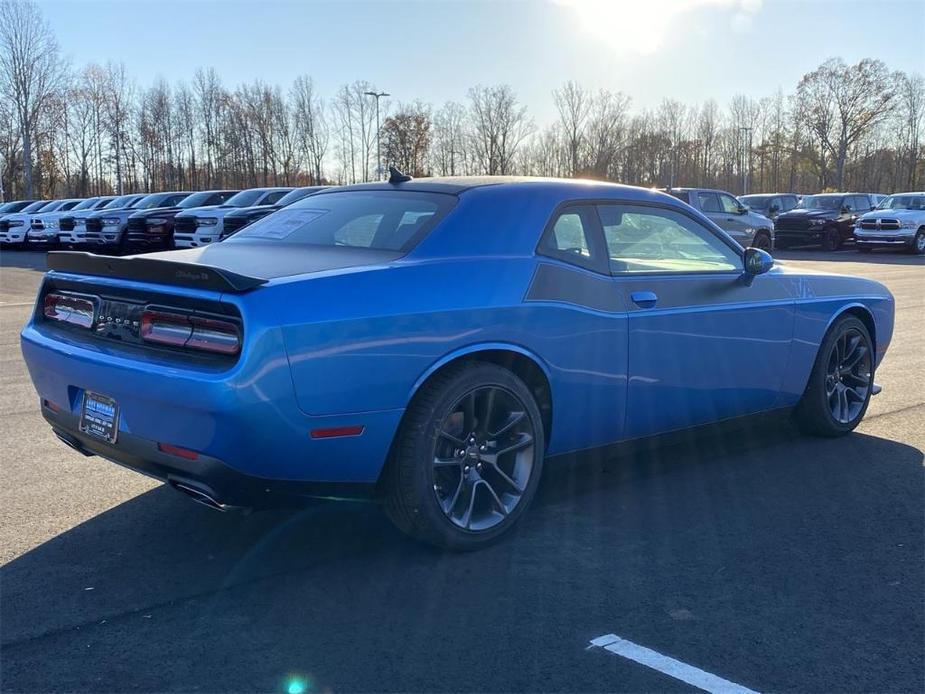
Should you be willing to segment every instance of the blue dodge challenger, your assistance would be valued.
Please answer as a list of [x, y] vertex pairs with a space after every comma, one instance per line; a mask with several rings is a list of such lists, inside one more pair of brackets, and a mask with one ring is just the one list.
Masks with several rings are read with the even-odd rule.
[[871, 280], [777, 267], [765, 251], [741, 247], [711, 221], [674, 197], [650, 190], [597, 182], [498, 178], [416, 179], [394, 173], [391, 181], [326, 190], [258, 221], [221, 245], [118, 259], [71, 252], [51, 254], [33, 316], [22, 332], [22, 349], [46, 419], [63, 443], [160, 479], [202, 503], [219, 509], [293, 506], [308, 498], [374, 495], [400, 529], [426, 542], [456, 549], [476, 549], [506, 533], [523, 515], [536, 491], [545, 458], [772, 410], [791, 409], [804, 431], [823, 436], [839, 436], [856, 428], [876, 390], [874, 374], [891, 340], [895, 302], [886, 287]]

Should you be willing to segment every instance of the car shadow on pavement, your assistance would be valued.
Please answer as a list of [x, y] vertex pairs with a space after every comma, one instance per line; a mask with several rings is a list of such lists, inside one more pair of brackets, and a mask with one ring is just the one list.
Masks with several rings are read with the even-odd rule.
[[788, 423], [774, 420], [763, 426], [705, 432], [667, 444], [549, 464], [535, 504], [514, 535], [477, 554], [448, 554], [421, 547], [395, 532], [376, 504], [320, 502], [302, 511], [227, 515], [196, 506], [170, 488], [158, 487], [78, 525], [9, 563], [0, 570], [4, 688], [11, 691], [171, 691], [284, 690], [287, 676], [308, 676], [322, 689], [379, 691], [564, 690], [685, 690], [669, 679], [582, 651], [588, 640], [611, 631], [711, 668], [738, 682], [764, 689], [913, 691], [920, 684], [923, 586], [923, 451], [862, 433], [831, 441], [799, 437]]

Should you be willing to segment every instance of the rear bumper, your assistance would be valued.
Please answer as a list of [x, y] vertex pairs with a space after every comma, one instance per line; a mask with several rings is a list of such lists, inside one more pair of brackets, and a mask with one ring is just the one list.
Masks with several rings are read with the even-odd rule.
[[41, 412], [56, 434], [64, 443], [88, 456], [98, 456], [181, 489], [198, 491], [216, 502], [218, 507], [233, 508], [292, 508], [301, 506], [309, 498], [371, 498], [375, 492], [375, 483], [342, 483], [268, 479], [241, 473], [213, 456], [201, 455], [193, 460], [166, 453], [158, 448], [157, 442], [125, 433], [120, 435], [115, 445], [96, 439], [79, 431], [77, 415], [53, 411], [43, 406]]
[[[316, 416], [306, 414], [299, 409], [280, 332], [274, 329], [254, 338], [238, 363], [228, 370], [210, 370], [166, 361], [153, 354], [128, 352], [106, 344], [75, 342], [30, 322], [23, 331], [20, 345], [38, 397], [55, 405], [41, 409], [54, 428], [79, 440], [92, 452], [161, 479], [184, 475], [223, 493], [232, 505], [248, 505], [227, 492], [225, 479], [239, 475], [265, 483], [370, 484], [377, 482], [404, 410], [389, 410]], [[115, 445], [89, 439], [76, 426], [87, 389], [115, 399], [119, 407], [118, 437]], [[185, 460], [158, 451], [158, 442], [197, 453], [197, 461], [192, 469]], [[356, 426], [363, 427], [361, 435], [317, 438], [317, 430]]]

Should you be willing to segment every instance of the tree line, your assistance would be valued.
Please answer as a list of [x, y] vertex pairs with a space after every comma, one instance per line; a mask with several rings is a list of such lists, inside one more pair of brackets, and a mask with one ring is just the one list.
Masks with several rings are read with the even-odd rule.
[[361, 182], [377, 179], [377, 134], [383, 161], [414, 175], [528, 175], [593, 178], [643, 186], [706, 186], [740, 192], [791, 191], [810, 193], [826, 190], [892, 191], [917, 189], [925, 179], [922, 132], [925, 121], [925, 83], [921, 75], [890, 70], [880, 60], [866, 59], [852, 65], [834, 57], [805, 75], [788, 95], [780, 91], [758, 99], [741, 94], [722, 107], [713, 100], [691, 105], [666, 97], [657, 108], [634, 109], [630, 95], [568, 82], [550, 94], [559, 117], [546, 127], [538, 127], [511, 85], [478, 85], [468, 90], [464, 99], [435, 106], [422, 101], [382, 102], [378, 125], [373, 83], [359, 80], [328, 95], [319, 94], [310, 76], [300, 76], [286, 88], [261, 81], [229, 87], [213, 68], [198, 68], [187, 82], [137, 85], [119, 62], [75, 68], [63, 59], [53, 33], [36, 6], [27, 0], [0, 0], [0, 194], [6, 198], [84, 196], [124, 192]]

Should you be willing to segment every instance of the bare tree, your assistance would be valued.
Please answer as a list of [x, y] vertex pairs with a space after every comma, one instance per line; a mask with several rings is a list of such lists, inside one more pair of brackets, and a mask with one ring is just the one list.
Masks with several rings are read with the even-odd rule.
[[567, 151], [569, 166], [567, 174], [571, 176], [579, 176], [581, 167], [581, 157], [586, 137], [585, 128], [591, 110], [592, 102], [591, 98], [585, 90], [574, 81], [569, 81], [560, 89], [553, 92], [554, 101], [559, 114], [559, 121], [562, 134]]
[[528, 118], [526, 108], [518, 104], [512, 88], [508, 84], [489, 87], [478, 86], [469, 90], [472, 152], [477, 169], [482, 173], [493, 175], [505, 175], [513, 172], [513, 166], [518, 147], [533, 129], [532, 121]]
[[413, 105], [399, 106], [397, 112], [385, 120], [382, 129], [382, 137], [384, 141], [384, 152], [386, 162], [393, 164], [406, 173], [416, 176], [425, 175], [427, 153], [430, 146], [432, 122], [430, 108], [419, 102]]
[[294, 83], [289, 97], [293, 102], [293, 117], [296, 136], [302, 153], [306, 156], [311, 174], [311, 182], [317, 185], [323, 180], [322, 169], [329, 142], [329, 133], [326, 120], [324, 103], [315, 90], [313, 80], [307, 76], [299, 76]]
[[0, 94], [12, 103], [22, 143], [23, 170], [26, 195], [31, 197], [34, 191], [33, 170], [33, 141], [37, 124], [43, 107], [61, 86], [64, 67], [54, 35], [36, 6], [27, 0], [3, 0], [0, 4]]
[[464, 148], [465, 144], [465, 127], [466, 110], [462, 104], [450, 101], [445, 103], [434, 116], [432, 145], [431, 146], [432, 167], [439, 175], [453, 176], [461, 174], [465, 169], [466, 153]]
[[854, 65], [847, 65], [840, 59], [830, 59], [812, 72], [804, 76], [798, 86], [796, 95], [805, 124], [812, 129], [822, 146], [835, 161], [835, 187], [841, 188], [844, 181], [845, 164], [850, 149], [866, 131], [889, 117], [893, 108], [895, 94], [884, 63], [873, 59], [864, 59]]

